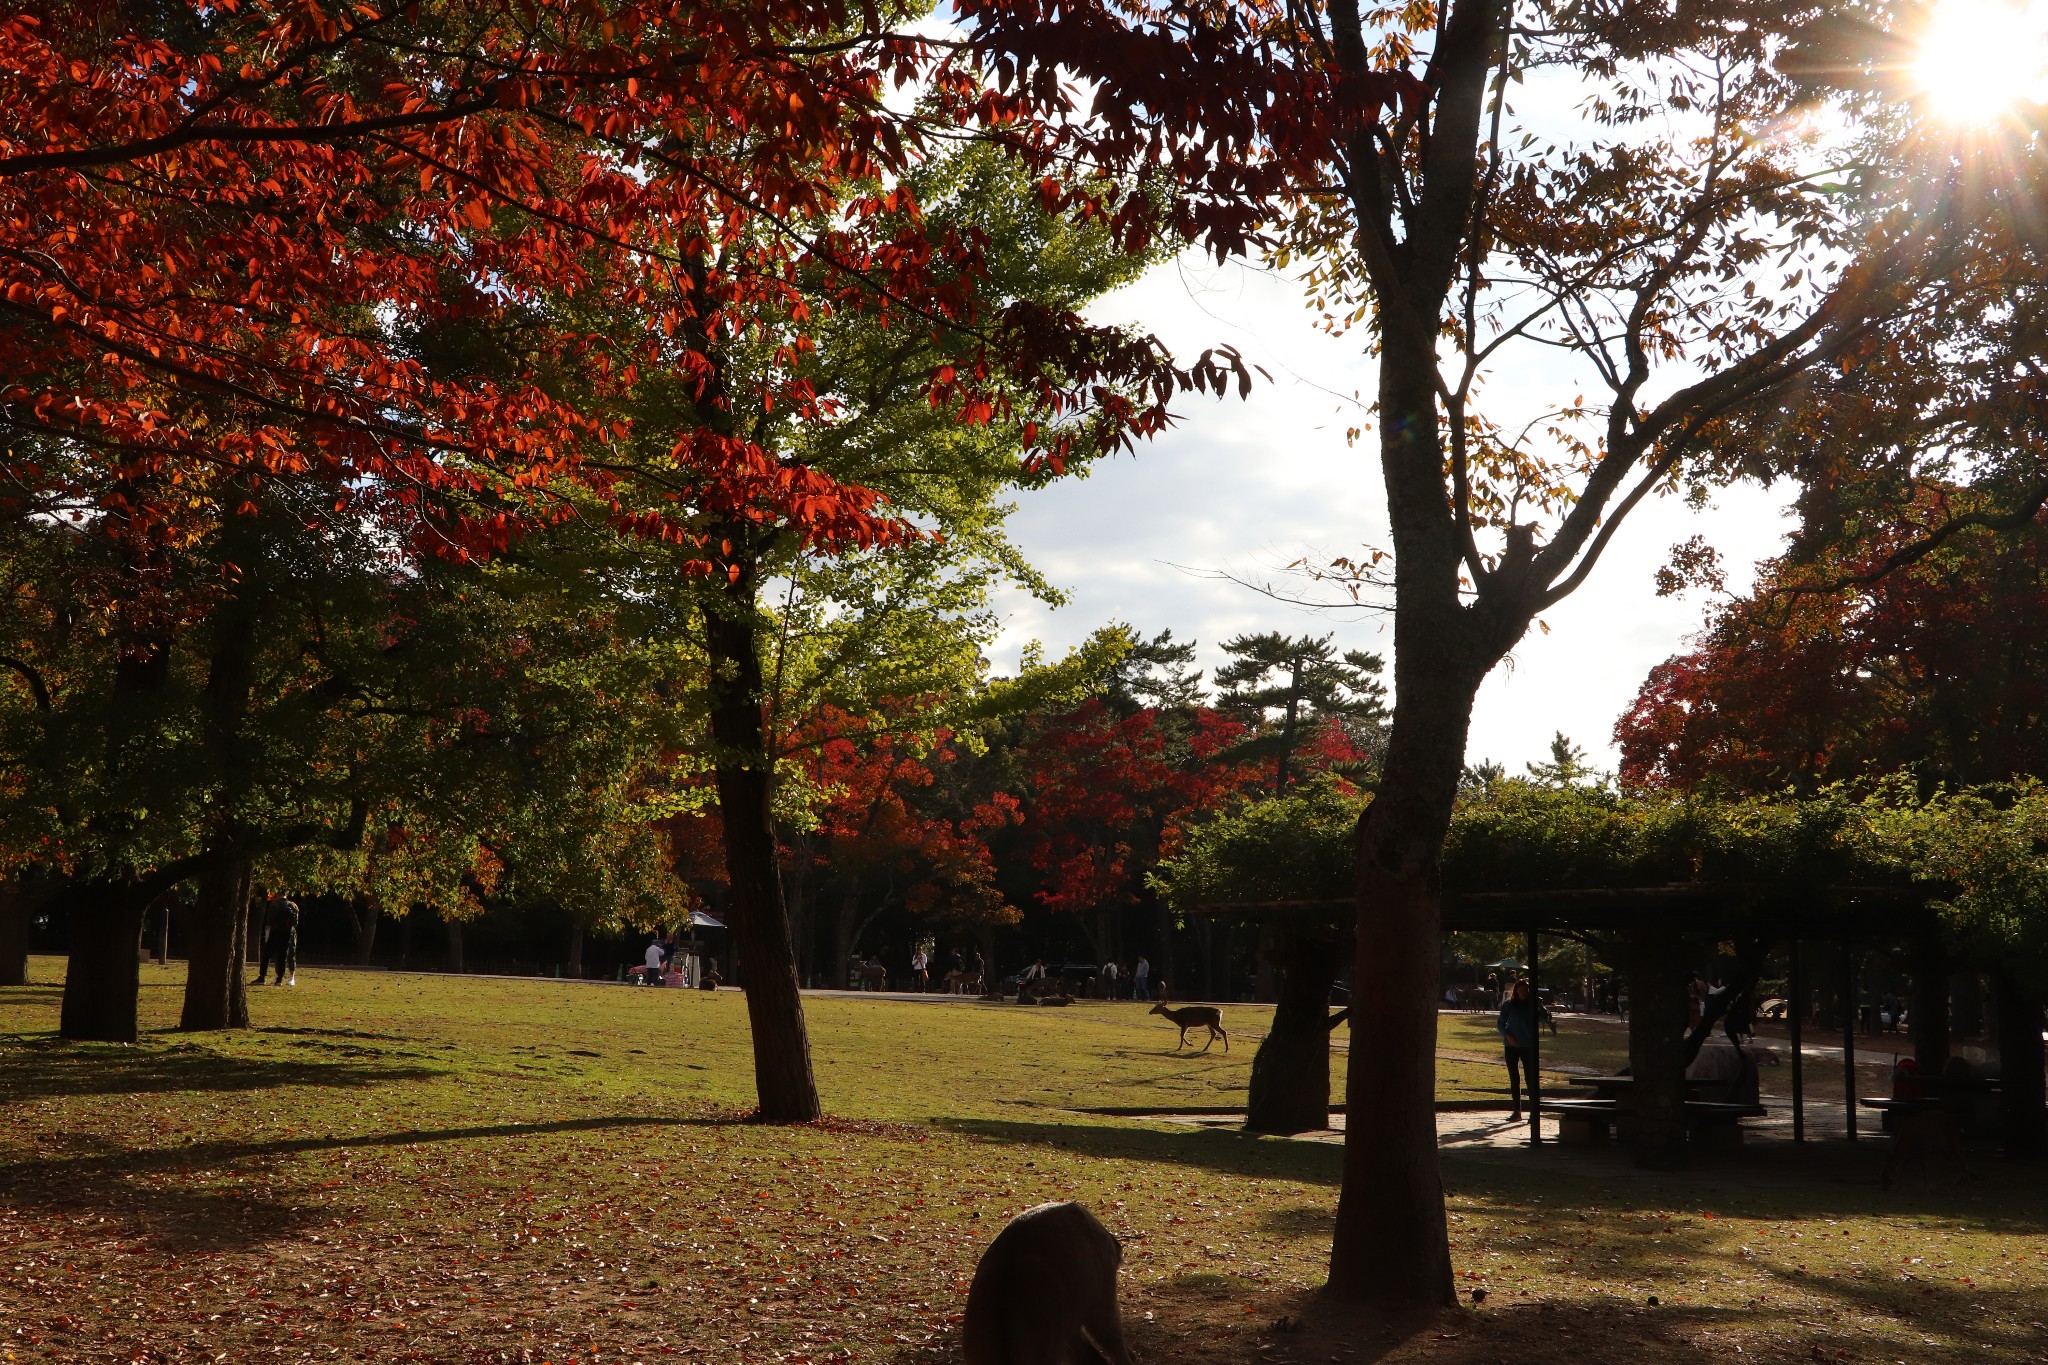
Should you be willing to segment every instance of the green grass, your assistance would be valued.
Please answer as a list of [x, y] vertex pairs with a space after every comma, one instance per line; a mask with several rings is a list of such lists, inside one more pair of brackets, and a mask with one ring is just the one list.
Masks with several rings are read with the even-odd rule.
[[[1175, 1055], [1173, 1030], [1130, 1004], [1047, 1009], [829, 998], [806, 1002], [829, 1123], [785, 1130], [735, 1121], [751, 1099], [743, 998], [562, 983], [303, 971], [298, 988], [253, 993], [254, 1031], [186, 1037], [165, 1031], [177, 1012], [178, 973], [145, 968], [145, 1041], [132, 1049], [55, 1043], [56, 962], [37, 960], [39, 984], [0, 995], [0, 1361], [565, 1361], [936, 1359], [944, 1355], [978, 1251], [1009, 1214], [1045, 1199], [1082, 1198], [1126, 1241], [1125, 1308], [1140, 1361], [1395, 1359], [1620, 1362], [1742, 1353], [1755, 1360], [2035, 1359], [2048, 1350], [2048, 1254], [2041, 1181], [2001, 1167], [1979, 1184], [1878, 1191], [1874, 1149], [1821, 1151], [1804, 1171], [1746, 1157], [1692, 1178], [1644, 1178], [1623, 1165], [1562, 1157], [1445, 1160], [1461, 1284], [1489, 1288], [1489, 1301], [1413, 1331], [1271, 1333], [1270, 1323], [1299, 1311], [1323, 1270], [1342, 1154], [1337, 1148], [1081, 1112], [1239, 1103], [1262, 1012], [1226, 1006], [1234, 1051]], [[1445, 1096], [1496, 1085], [1489, 1021], [1447, 1018]], [[1554, 1060], [1596, 1055], [1616, 1037], [1567, 1025]]]

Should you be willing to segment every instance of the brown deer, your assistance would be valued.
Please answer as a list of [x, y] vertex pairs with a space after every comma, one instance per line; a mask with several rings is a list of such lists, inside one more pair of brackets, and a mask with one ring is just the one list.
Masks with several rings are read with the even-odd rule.
[[980, 1260], [967, 1297], [962, 1328], [965, 1365], [1129, 1365], [1117, 1302], [1117, 1276], [1121, 1261], [1121, 1243], [1083, 1205], [1072, 1201], [1039, 1205], [1018, 1215], [998, 1234]]
[[1180, 1028], [1180, 1036], [1176, 1050], [1185, 1045], [1187, 1032], [1191, 1027], [1202, 1026], [1208, 1029], [1209, 1037], [1202, 1051], [1207, 1052], [1217, 1037], [1223, 1037], [1227, 1054], [1230, 1049], [1229, 1035], [1221, 1026], [1219, 1009], [1208, 1006], [1191, 1006], [1174, 1009], [1160, 1001], [1148, 1012], [1153, 1015], [1163, 1015]]

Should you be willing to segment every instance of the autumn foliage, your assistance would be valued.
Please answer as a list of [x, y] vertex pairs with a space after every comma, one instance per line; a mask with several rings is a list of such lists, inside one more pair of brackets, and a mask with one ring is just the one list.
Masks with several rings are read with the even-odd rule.
[[1766, 576], [1753, 595], [1719, 609], [1692, 650], [1659, 663], [1616, 728], [1624, 783], [1690, 790], [1710, 781], [1745, 791], [1812, 790], [1829, 782], [1909, 768], [1927, 783], [1970, 785], [2041, 773], [2048, 762], [2048, 697], [2038, 624], [2048, 610], [2048, 541], [2037, 523], [2012, 536], [1965, 533], [1911, 564], [1852, 590], [1826, 593], [1799, 590], [1812, 573], [1786, 564]]

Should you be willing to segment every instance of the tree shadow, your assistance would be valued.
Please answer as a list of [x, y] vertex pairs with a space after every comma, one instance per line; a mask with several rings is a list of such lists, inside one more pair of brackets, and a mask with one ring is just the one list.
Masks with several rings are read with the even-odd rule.
[[258, 1189], [246, 1183], [220, 1183], [219, 1173], [240, 1163], [334, 1151], [529, 1137], [639, 1127], [727, 1126], [745, 1121], [737, 1116], [614, 1115], [533, 1123], [506, 1123], [442, 1129], [409, 1129], [344, 1136], [289, 1137], [262, 1141], [211, 1141], [141, 1149], [99, 1142], [87, 1150], [0, 1165], [0, 1204], [52, 1213], [97, 1215], [129, 1225], [130, 1235], [145, 1238], [167, 1251], [235, 1251], [287, 1238], [304, 1226], [333, 1217], [316, 1188], [306, 1188], [302, 1202], [288, 1189]]
[[1252, 1137], [1235, 1128], [1150, 1129], [1077, 1123], [1026, 1122], [980, 1119], [941, 1119], [938, 1126], [974, 1139], [1006, 1144], [1044, 1146], [1109, 1159], [1156, 1161], [1218, 1171], [1328, 1185], [1337, 1185], [1341, 1174], [1341, 1149], [1332, 1144]]
[[446, 1074], [438, 1068], [371, 1060], [389, 1055], [375, 1050], [351, 1048], [347, 1059], [274, 1059], [235, 1057], [194, 1041], [137, 1047], [70, 1043], [37, 1039], [17, 1042], [5, 1049], [6, 1065], [0, 1069], [0, 1106], [34, 1099], [61, 1096], [253, 1091], [292, 1086], [355, 1088], [422, 1079]]
[[1267, 1210], [1260, 1214], [1261, 1230], [1275, 1235], [1293, 1238], [1308, 1238], [1327, 1239], [1333, 1234], [1335, 1226], [1334, 1206], [1328, 1207], [1308, 1206], [1307, 1205]]

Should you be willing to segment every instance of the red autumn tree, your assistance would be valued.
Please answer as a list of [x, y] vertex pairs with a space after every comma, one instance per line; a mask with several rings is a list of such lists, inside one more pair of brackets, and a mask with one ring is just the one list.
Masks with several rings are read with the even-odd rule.
[[2048, 613], [2048, 531], [2038, 520], [2013, 533], [1968, 532], [1889, 574], [1836, 593], [1797, 592], [1788, 578], [1805, 570], [1787, 565], [1767, 574], [1751, 597], [1719, 609], [1693, 650], [1657, 665], [1615, 730], [1625, 784], [1690, 789], [1711, 779], [1747, 791], [1807, 789], [1875, 770], [1914, 769], [1926, 783], [1977, 784], [2048, 772], [2048, 651], [2042, 644]]
[[951, 736], [943, 733], [929, 750], [918, 752], [887, 733], [862, 734], [852, 727], [817, 746], [806, 775], [828, 797], [817, 811], [815, 827], [792, 842], [791, 855], [807, 864], [800, 874], [837, 898], [830, 969], [848, 986], [851, 960], [868, 925], [889, 909], [903, 909], [925, 921], [963, 929], [1012, 923], [1018, 916], [996, 885], [996, 865], [987, 838], [1018, 821], [1018, 800], [1004, 791], [985, 792], [960, 814], [937, 809], [930, 799], [935, 771], [959, 759]]
[[1212, 806], [1259, 780], [1252, 763], [1219, 761], [1227, 749], [1243, 735], [1243, 724], [1205, 706], [1166, 711], [1155, 707], [1121, 708], [1112, 697], [1093, 697], [1072, 709], [1032, 719], [1015, 752], [1025, 785], [1025, 820], [1020, 832], [1039, 883], [1037, 900], [1049, 909], [1075, 915], [1101, 960], [1121, 952], [1116, 927], [1123, 909], [1148, 897], [1145, 882], [1175, 821]]
[[[1042, 468], [1158, 429], [1175, 391], [1220, 386], [1227, 364], [1175, 371], [1156, 347], [1031, 298], [989, 295], [975, 238], [924, 221], [907, 178], [937, 135], [1013, 124], [1023, 105], [984, 88], [925, 40], [888, 34], [852, 5], [602, 4], [569, 9], [458, 2], [330, 14], [311, 3], [150, 11], [57, 2], [17, 13], [0, 41], [0, 293], [19, 324], [0, 334], [5, 426], [17, 456], [3, 509], [22, 524], [58, 518], [113, 545], [94, 581], [119, 648], [114, 691], [126, 699], [159, 689], [180, 634], [216, 604], [219, 580], [191, 569], [190, 548], [285, 495], [305, 536], [373, 523], [399, 558], [482, 556], [571, 513], [681, 545], [682, 571], [721, 577], [739, 603], [708, 621], [717, 670], [711, 707], [739, 936], [747, 959], [764, 1117], [804, 1119], [818, 1113], [773, 864], [758, 672], [747, 626], [764, 537], [806, 552], [889, 545], [909, 532], [875, 492], [756, 438], [761, 413], [821, 413], [808, 324], [850, 314], [945, 342], [949, 356], [908, 379], [935, 409], [964, 425], [1011, 424]], [[131, 937], [142, 904], [168, 882], [260, 850], [249, 837], [220, 838], [182, 859], [157, 856], [173, 839], [106, 838], [104, 821], [79, 902], [88, 937], [115, 946]], [[632, 442], [637, 381], [654, 372], [680, 378], [687, 418], [652, 453]], [[132, 1010], [76, 1010], [77, 1036], [126, 1036]], [[776, 359], [733, 383], [733, 346], [770, 333]], [[914, 110], [885, 97], [914, 81], [924, 88]]]

